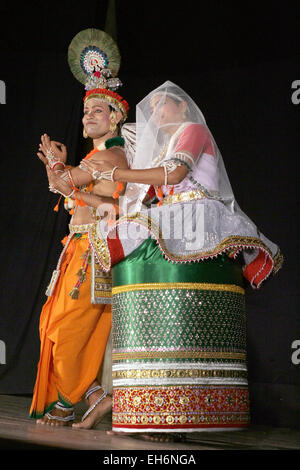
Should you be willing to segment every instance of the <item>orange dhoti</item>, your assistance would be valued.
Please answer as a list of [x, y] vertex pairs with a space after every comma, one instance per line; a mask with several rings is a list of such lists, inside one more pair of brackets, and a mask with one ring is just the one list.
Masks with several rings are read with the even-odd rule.
[[78, 299], [71, 298], [69, 294], [78, 280], [78, 273], [82, 267], [84, 255], [90, 246], [87, 233], [78, 236], [74, 235], [66, 248], [60, 266], [60, 274], [53, 293], [47, 300], [42, 310], [40, 320], [40, 357], [30, 414], [34, 418], [42, 417], [46, 412], [50, 411], [58, 400], [66, 406], [71, 406], [80, 401], [82, 396], [96, 378], [102, 362], [111, 327], [111, 306], [107, 304], [91, 304], [91, 265], [87, 264], [85, 279], [80, 286]]

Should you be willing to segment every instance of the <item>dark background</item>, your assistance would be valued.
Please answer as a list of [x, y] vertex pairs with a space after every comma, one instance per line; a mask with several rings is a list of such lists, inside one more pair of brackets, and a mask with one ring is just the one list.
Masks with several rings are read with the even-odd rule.
[[[238, 203], [268, 238], [279, 245], [285, 257], [284, 267], [259, 290], [247, 292], [248, 358], [252, 423], [285, 427], [300, 427], [300, 364], [292, 363], [292, 344], [300, 335], [297, 289], [299, 285], [297, 255], [299, 234], [297, 225], [298, 205], [298, 177], [300, 106], [292, 102], [292, 82], [300, 78], [299, 61], [300, 55], [299, 10], [293, 3], [253, 2], [219, 2], [127, 1], [116, 0], [115, 29], [122, 59], [119, 75], [124, 84], [120, 92], [131, 106], [128, 122], [135, 121], [134, 107], [149, 91], [170, 79], [192, 96], [202, 111], [222, 153]], [[12, 2], [0, 2], [0, 79], [6, 83], [6, 104], [0, 106], [1, 201], [0, 338], [6, 345], [6, 364], [0, 364], [0, 394], [32, 394], [39, 354], [38, 320], [41, 308], [46, 299], [44, 293], [61, 250], [60, 240], [67, 234], [68, 215], [61, 206], [59, 213], [52, 211], [58, 198], [49, 192], [44, 168], [36, 155], [41, 134], [47, 132], [52, 138], [67, 144], [70, 164], [76, 164], [85, 155], [81, 123], [83, 86], [76, 81], [68, 68], [67, 51], [69, 43], [78, 32], [89, 27], [105, 29], [108, 1], [89, 1], [84, 3], [27, 1], [14, 7]]]

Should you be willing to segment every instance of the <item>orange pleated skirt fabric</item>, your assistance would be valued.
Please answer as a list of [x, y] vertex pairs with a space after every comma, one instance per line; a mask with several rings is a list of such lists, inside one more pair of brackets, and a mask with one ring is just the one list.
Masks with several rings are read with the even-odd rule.
[[30, 412], [31, 418], [39, 418], [52, 409], [58, 399], [67, 406], [71, 406], [79, 401], [91, 384], [96, 378], [104, 356], [105, 350], [111, 327], [111, 306], [103, 304], [91, 304], [91, 266], [89, 265], [86, 274], [86, 280], [79, 286], [79, 299], [73, 299], [68, 295], [78, 280], [78, 272], [82, 266], [84, 254], [89, 247], [88, 234], [84, 234], [79, 238], [73, 237], [67, 248], [60, 266], [61, 272], [53, 294], [47, 300], [42, 310], [40, 320], [40, 357]]

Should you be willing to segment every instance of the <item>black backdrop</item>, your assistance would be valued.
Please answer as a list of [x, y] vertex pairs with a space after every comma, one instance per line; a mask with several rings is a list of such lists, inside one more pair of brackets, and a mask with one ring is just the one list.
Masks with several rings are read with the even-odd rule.
[[[241, 207], [254, 221], [265, 235], [280, 246], [286, 260], [281, 271], [258, 291], [247, 293], [248, 358], [252, 423], [299, 428], [300, 418], [300, 355], [293, 347], [300, 336], [297, 290], [298, 281], [297, 244], [299, 236], [297, 224], [297, 182], [298, 176], [300, 105], [292, 98], [294, 81], [300, 79], [299, 62], [299, 28], [297, 24], [297, 12], [292, 5], [276, 6], [271, 2], [251, 2], [251, 7], [242, 3], [240, 9], [232, 2], [187, 2], [175, 5], [173, 1], [149, 2], [116, 0], [116, 30], [122, 61], [119, 75], [124, 84], [121, 93], [132, 106], [128, 121], [134, 121], [134, 107], [152, 89], [169, 79], [186, 90], [199, 105], [221, 150], [236, 197]], [[58, 198], [49, 192], [43, 166], [36, 156], [40, 135], [45, 132], [68, 146], [70, 164], [76, 164], [84, 153], [81, 122], [83, 87], [74, 79], [67, 65], [67, 47], [76, 33], [88, 27], [104, 29], [108, 2], [90, 0], [86, 5], [70, 2], [26, 2], [14, 9], [11, 2], [2, 2], [0, 9], [0, 78], [6, 85], [6, 104], [0, 105], [1, 205], [1, 258], [0, 281], [1, 290], [0, 327], [0, 394], [32, 394], [39, 352], [38, 324], [40, 311], [45, 299], [44, 293], [60, 252], [60, 241], [67, 232], [68, 217], [62, 208], [57, 214], [53, 210]]]

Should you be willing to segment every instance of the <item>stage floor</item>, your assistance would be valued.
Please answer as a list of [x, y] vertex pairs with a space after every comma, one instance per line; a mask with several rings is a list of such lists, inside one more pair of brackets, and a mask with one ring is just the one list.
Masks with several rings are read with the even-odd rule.
[[[175, 450], [181, 451], [216, 450], [300, 450], [300, 429], [272, 428], [268, 427], [254, 426], [242, 431], [226, 432], [197, 432], [189, 434], [186, 443], [168, 443], [146, 442], [144, 440], [131, 437], [122, 437], [108, 436], [105, 431], [111, 429], [111, 417], [109, 413], [94, 430], [77, 430], [70, 427], [55, 428], [50, 426], [36, 425], [34, 420], [27, 417], [31, 401], [31, 397], [0, 395], [0, 450], [42, 449], [63, 450], [101, 450], [105, 451], [124, 450], [128, 451], [143, 450], [167, 450], [171, 452]], [[76, 406], [76, 416], [80, 417], [86, 409], [83, 403]]]

